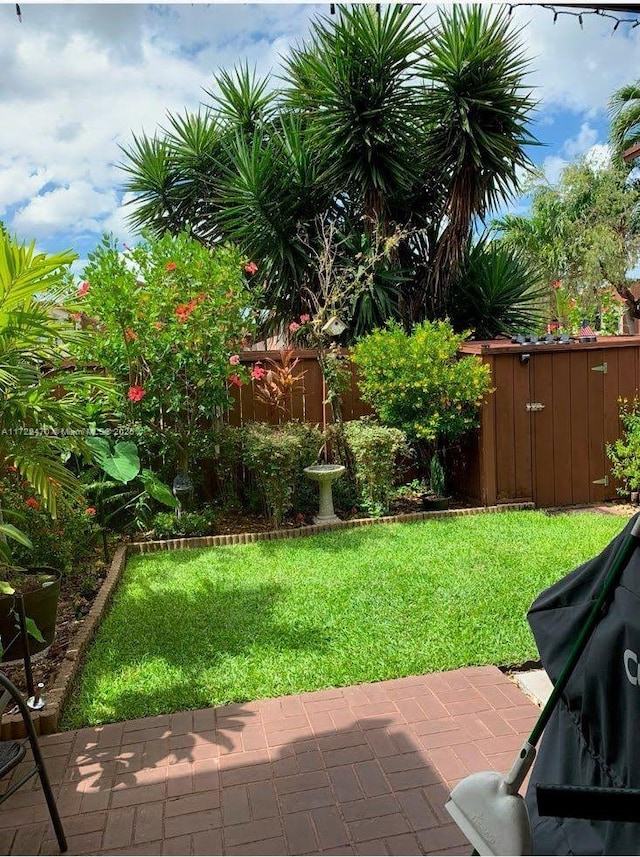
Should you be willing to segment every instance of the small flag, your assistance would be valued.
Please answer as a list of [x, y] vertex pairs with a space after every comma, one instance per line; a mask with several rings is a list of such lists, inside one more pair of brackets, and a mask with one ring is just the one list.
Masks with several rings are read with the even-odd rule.
[[584, 319], [581, 326], [579, 333], [579, 337], [596, 336], [588, 321]]

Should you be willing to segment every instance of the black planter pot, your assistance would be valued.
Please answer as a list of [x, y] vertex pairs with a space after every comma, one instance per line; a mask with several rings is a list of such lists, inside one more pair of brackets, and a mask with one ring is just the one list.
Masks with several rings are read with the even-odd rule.
[[[34, 621], [45, 642], [40, 642], [30, 635], [28, 639], [30, 655], [34, 655], [48, 647], [53, 642], [57, 615], [57, 608], [60, 589], [61, 571], [50, 567], [34, 567], [24, 570], [28, 574], [47, 574], [55, 577], [54, 581], [27, 593], [23, 597], [25, 615]], [[0, 662], [5, 662], [24, 658], [25, 653], [21, 638], [16, 627], [16, 617], [14, 611], [17, 605], [16, 595], [0, 595], [0, 636], [4, 649]]]
[[443, 511], [448, 509], [450, 504], [450, 497], [445, 497], [427, 494], [422, 494], [422, 507], [424, 511]]

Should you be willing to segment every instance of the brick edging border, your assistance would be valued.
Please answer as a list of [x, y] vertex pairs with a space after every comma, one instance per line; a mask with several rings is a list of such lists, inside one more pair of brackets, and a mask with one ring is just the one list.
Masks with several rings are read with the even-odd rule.
[[[366, 518], [302, 527], [296, 529], [177, 539], [162, 541], [136, 542], [118, 546], [108, 573], [85, 620], [72, 639], [67, 650], [53, 687], [47, 691], [45, 708], [31, 713], [36, 733], [43, 735], [50, 734], [57, 731], [62, 708], [68, 699], [84, 655], [97, 630], [110, 603], [129, 556], [165, 550], [191, 549], [303, 537], [335, 530], [347, 529], [375, 524], [416, 522], [430, 519], [482, 514], [490, 514], [535, 509], [535, 504], [527, 502], [484, 507], [456, 509], [443, 511], [421, 512], [377, 518]], [[21, 715], [17, 714], [3, 717], [0, 727], [0, 740], [19, 739], [26, 735]]]

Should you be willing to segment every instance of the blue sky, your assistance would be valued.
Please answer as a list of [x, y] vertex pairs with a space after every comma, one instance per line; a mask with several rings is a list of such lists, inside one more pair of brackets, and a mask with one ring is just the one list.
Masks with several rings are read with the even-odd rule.
[[[0, 219], [24, 240], [35, 239], [40, 249], [50, 251], [72, 248], [80, 257], [78, 268], [106, 230], [128, 244], [136, 241], [127, 225], [121, 183], [119, 143], [128, 144], [132, 131], [151, 133], [165, 122], [167, 111], [195, 110], [206, 97], [202, 88], [212, 88], [214, 72], [246, 59], [262, 74], [278, 70], [279, 59], [291, 45], [305, 38], [314, 15], [329, 15], [329, 4], [79, 4], [22, 4], [22, 23], [17, 20], [14, 3], [0, 3], [0, 66], [4, 71], [0, 95]], [[622, 25], [612, 34], [612, 22], [586, 15], [582, 30], [576, 19], [560, 15], [555, 25], [550, 11], [524, 6], [513, 11], [514, 26], [522, 27], [521, 40], [531, 63], [529, 81], [541, 103], [530, 128], [543, 145], [530, 151], [532, 158], [554, 182], [563, 164], [606, 143], [608, 126], [606, 107], [612, 90], [640, 77], [640, 29]], [[423, 15], [435, 12], [436, 3], [424, 3]], [[512, 208], [526, 211], [526, 200], [517, 200]]]

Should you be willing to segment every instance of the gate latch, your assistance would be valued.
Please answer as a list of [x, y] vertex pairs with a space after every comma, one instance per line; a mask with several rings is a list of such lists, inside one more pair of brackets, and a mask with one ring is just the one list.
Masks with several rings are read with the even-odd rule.
[[606, 375], [608, 370], [608, 366], [607, 362], [604, 362], [603, 364], [591, 367], [591, 371], [598, 372], [600, 372]]
[[600, 479], [593, 480], [592, 484], [602, 485], [607, 486], [609, 485], [609, 476], [607, 475]]
[[534, 402], [526, 403], [526, 410], [529, 412], [535, 412], [542, 411], [545, 407], [544, 403]]

